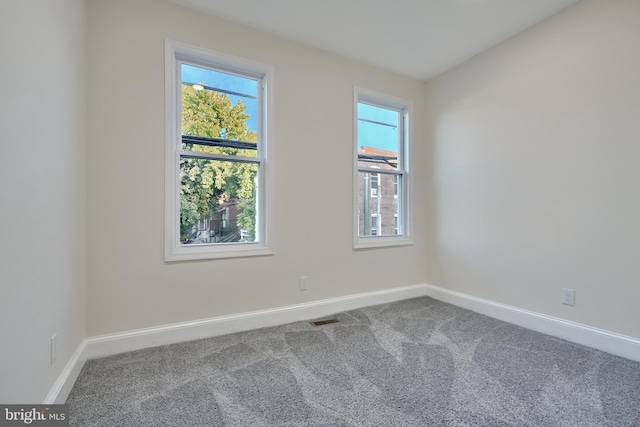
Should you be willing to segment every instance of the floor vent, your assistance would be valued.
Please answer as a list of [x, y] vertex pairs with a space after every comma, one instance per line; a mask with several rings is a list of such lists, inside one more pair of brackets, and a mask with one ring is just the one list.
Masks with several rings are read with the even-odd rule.
[[314, 326], [321, 326], [329, 324], [337, 323], [340, 321], [339, 320], [335, 318], [333, 318], [329, 319], [316, 321], [309, 322]]

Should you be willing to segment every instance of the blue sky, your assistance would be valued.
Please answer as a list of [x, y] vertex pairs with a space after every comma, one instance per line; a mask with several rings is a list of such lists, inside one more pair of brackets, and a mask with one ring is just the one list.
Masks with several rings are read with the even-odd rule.
[[358, 146], [368, 146], [396, 152], [398, 152], [398, 133], [399, 115], [397, 111], [379, 107], [363, 103], [358, 103]]
[[257, 81], [250, 79], [194, 66], [182, 64], [182, 82], [199, 83], [212, 87], [219, 88], [238, 93], [248, 95], [246, 96], [228, 95], [234, 106], [240, 99], [247, 107], [245, 111], [250, 117], [247, 121], [247, 126], [250, 131], [257, 132], [257, 98]]

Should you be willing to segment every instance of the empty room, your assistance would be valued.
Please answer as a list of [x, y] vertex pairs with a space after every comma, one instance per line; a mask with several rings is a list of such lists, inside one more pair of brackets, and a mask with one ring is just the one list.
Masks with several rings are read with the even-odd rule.
[[0, 423], [19, 424], [33, 414], [58, 411], [69, 426], [640, 426], [640, 0], [9, 0], [0, 4], [0, 127], [3, 131], [0, 161], [0, 337]]

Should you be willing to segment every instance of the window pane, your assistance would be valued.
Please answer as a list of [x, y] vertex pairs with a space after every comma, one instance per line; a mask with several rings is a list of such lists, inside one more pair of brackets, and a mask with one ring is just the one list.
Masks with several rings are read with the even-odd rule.
[[[401, 228], [396, 225], [397, 216], [399, 212], [398, 208], [400, 201], [400, 196], [394, 195], [394, 180], [401, 180], [400, 174], [390, 173], [373, 173], [359, 171], [358, 176], [358, 230], [359, 236], [388, 235], [399, 235]], [[376, 182], [375, 178], [377, 175], [377, 188], [374, 196], [372, 185]]]
[[[258, 138], [258, 84], [257, 80], [186, 64], [182, 64], [181, 106], [182, 110], [181, 127], [183, 138], [182, 150], [198, 149], [206, 150], [214, 149], [216, 154], [228, 154], [255, 157]], [[251, 144], [233, 144], [233, 141], [241, 141]], [[202, 138], [185, 138], [184, 135]]]
[[248, 163], [202, 159], [183, 158], [180, 163], [180, 241], [184, 244], [247, 242], [256, 242], [256, 190], [259, 165], [255, 163]]
[[358, 167], [369, 167], [376, 165], [385, 169], [398, 169], [399, 137], [399, 125], [400, 115], [398, 111], [362, 103], [358, 103]]

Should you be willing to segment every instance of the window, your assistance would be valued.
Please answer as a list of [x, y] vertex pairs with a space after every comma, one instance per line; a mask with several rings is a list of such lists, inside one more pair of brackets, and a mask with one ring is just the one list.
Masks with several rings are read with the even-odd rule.
[[354, 248], [362, 248], [410, 244], [408, 216], [409, 179], [408, 166], [408, 124], [411, 102], [361, 89], [356, 87], [354, 99], [355, 120], [354, 165]]
[[270, 217], [267, 190], [270, 181], [267, 163], [267, 91], [270, 68], [244, 60], [215, 52], [171, 41], [166, 41], [166, 165], [165, 260], [170, 261], [209, 258], [266, 255], [272, 253], [268, 245], [270, 234]]
[[380, 218], [377, 213], [375, 213], [371, 215], [371, 220], [370, 235], [374, 236], [378, 234], [377, 232], [379, 228], [379, 224]]
[[372, 173], [371, 175], [370, 173], [371, 193], [371, 197], [377, 197], [378, 195], [379, 181], [379, 174]]
[[394, 175], [393, 177], [394, 185], [394, 198], [397, 198], [399, 193], [399, 179], [398, 175]]

